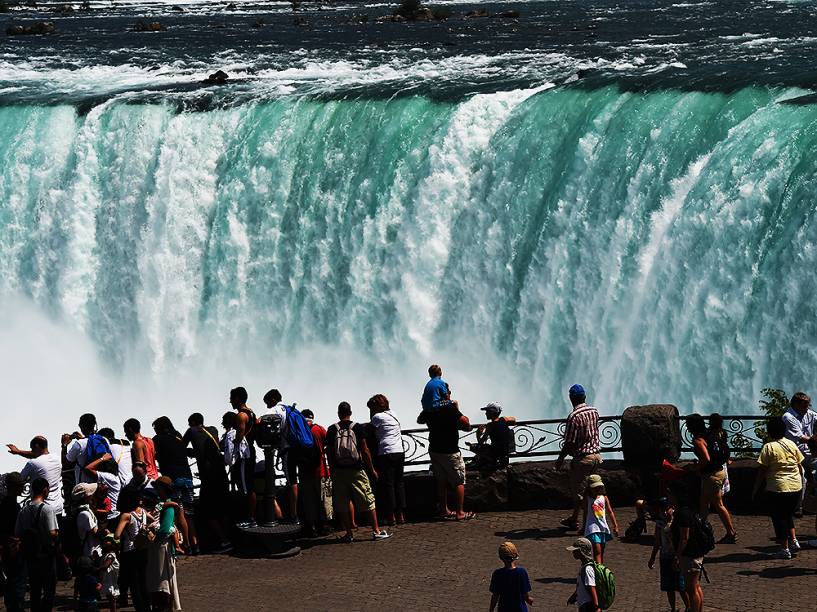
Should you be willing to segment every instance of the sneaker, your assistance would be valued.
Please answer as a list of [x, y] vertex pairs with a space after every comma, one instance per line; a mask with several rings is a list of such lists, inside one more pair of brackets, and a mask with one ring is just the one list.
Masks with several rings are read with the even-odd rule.
[[389, 538], [393, 535], [389, 533], [384, 530], [380, 530], [382, 531], [372, 533], [372, 539], [375, 541], [388, 539]]
[[354, 542], [354, 535], [352, 534], [344, 534], [343, 536], [339, 538], [340, 541], [344, 543], [350, 543]]
[[791, 553], [789, 549], [782, 549], [770, 555], [774, 558], [785, 560], [790, 560], [792, 557]]
[[801, 546], [797, 538], [793, 538], [789, 540], [789, 550], [792, 552], [797, 552], [801, 550]]
[[230, 552], [234, 549], [230, 542], [222, 542], [217, 548], [213, 550], [213, 554], [225, 554]]

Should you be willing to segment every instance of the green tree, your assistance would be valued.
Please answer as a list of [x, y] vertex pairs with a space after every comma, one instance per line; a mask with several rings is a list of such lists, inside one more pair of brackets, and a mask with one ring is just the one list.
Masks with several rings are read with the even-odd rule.
[[[786, 411], [791, 403], [785, 391], [774, 388], [765, 388], [761, 390], [762, 399], [759, 402], [759, 406], [762, 412], [769, 418], [782, 416]], [[768, 435], [766, 429], [766, 420], [755, 421], [755, 432], [759, 440], [763, 441], [764, 443], [768, 441]]]

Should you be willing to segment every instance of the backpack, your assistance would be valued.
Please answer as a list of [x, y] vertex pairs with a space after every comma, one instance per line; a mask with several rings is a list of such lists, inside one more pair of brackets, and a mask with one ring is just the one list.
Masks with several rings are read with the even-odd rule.
[[596, 589], [599, 607], [603, 610], [609, 609], [612, 605], [615, 599], [616, 592], [615, 577], [611, 570], [605, 565], [592, 561], [584, 566], [593, 566], [595, 574]]
[[290, 447], [305, 449], [311, 449], [316, 445], [310, 428], [302, 414], [296, 408], [289, 406], [285, 406], [286, 416], [286, 427], [287, 441]]
[[92, 434], [87, 438], [87, 442], [84, 454], [85, 461], [85, 465], [87, 465], [101, 456], [105, 454], [113, 455], [109, 444], [106, 438], [98, 434]]
[[40, 504], [37, 510], [33, 523], [22, 532], [21, 537], [21, 547], [24, 559], [28, 561], [35, 561], [49, 556], [53, 551], [53, 546], [51, 541], [47, 541], [44, 533], [40, 528], [40, 520], [43, 508], [45, 504]]
[[725, 465], [729, 459], [731, 455], [726, 435], [721, 435], [722, 432], [708, 432], [705, 438], [710, 458], [710, 463], [716, 465]]
[[336, 423], [337, 433], [333, 450], [334, 456], [334, 462], [337, 466], [346, 467], [354, 466], [362, 459], [358, 449], [357, 438], [353, 430], [355, 426], [354, 422], [350, 423], [349, 428], [342, 428], [340, 422]]
[[695, 557], [703, 557], [714, 549], [716, 544], [713, 527], [708, 520], [695, 513], [693, 517], [693, 523], [690, 528], [690, 532], [689, 541], [684, 551], [684, 556]]

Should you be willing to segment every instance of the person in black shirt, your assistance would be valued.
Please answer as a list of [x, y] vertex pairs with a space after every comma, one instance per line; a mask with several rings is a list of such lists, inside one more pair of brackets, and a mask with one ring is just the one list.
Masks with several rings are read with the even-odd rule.
[[[441, 517], [446, 520], [467, 520], [475, 517], [474, 513], [464, 511], [465, 480], [465, 465], [459, 447], [459, 431], [470, 431], [471, 427], [469, 419], [460, 412], [458, 402], [455, 401], [434, 411], [422, 411], [418, 417], [417, 422], [429, 426], [429, 455], [437, 483]], [[447, 500], [448, 487], [455, 491], [457, 503], [456, 511], [449, 510]]]
[[172, 480], [174, 490], [180, 498], [180, 504], [189, 525], [189, 547], [192, 554], [196, 554], [198, 550], [198, 543], [193, 516], [194, 512], [194, 493], [192, 476], [186, 450], [186, 445], [181, 434], [175, 428], [167, 416], [161, 416], [153, 422], [152, 426], [156, 434], [153, 439], [156, 460], [161, 474]]
[[193, 446], [188, 451], [188, 455], [196, 459], [199, 478], [201, 483], [198, 507], [200, 516], [205, 519], [215, 535], [219, 538], [220, 545], [217, 552], [227, 552], [232, 548], [224, 529], [223, 522], [226, 516], [225, 502], [228, 496], [229, 489], [224, 460], [218, 440], [218, 430], [213, 426], [205, 427], [203, 415], [194, 412], [188, 419], [189, 428], [181, 439], [186, 446]]
[[508, 466], [509, 461], [509, 454], [514, 451], [513, 432], [509, 426], [516, 423], [516, 417], [501, 417], [502, 408], [500, 404], [493, 402], [480, 409], [485, 412], [489, 423], [478, 426], [477, 442], [468, 445], [475, 454], [475, 463], [478, 469], [491, 472]]
[[703, 592], [700, 581], [703, 568], [704, 556], [691, 536], [696, 522], [702, 520], [684, 484], [679, 482], [672, 485], [669, 490], [670, 495], [677, 507], [672, 523], [671, 530], [673, 543], [676, 553], [675, 563], [684, 580], [685, 590], [688, 597], [690, 612], [703, 612]]
[[17, 499], [24, 492], [25, 482], [19, 472], [11, 472], [5, 475], [5, 482], [6, 493], [0, 502], [0, 559], [2, 559], [2, 567], [6, 577], [4, 593], [4, 600], [6, 608], [9, 612], [23, 612], [26, 589], [26, 580], [23, 557], [18, 550], [18, 542], [15, 536], [15, 528], [20, 509]]

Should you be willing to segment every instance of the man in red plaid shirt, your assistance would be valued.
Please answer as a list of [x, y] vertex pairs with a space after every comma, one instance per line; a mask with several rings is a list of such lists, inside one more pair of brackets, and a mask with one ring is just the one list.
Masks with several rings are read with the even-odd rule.
[[578, 518], [584, 493], [584, 484], [587, 477], [596, 473], [601, 462], [598, 421], [599, 417], [597, 409], [586, 404], [586, 393], [582, 385], [576, 384], [569, 388], [569, 395], [573, 409], [566, 421], [563, 445], [556, 463], [556, 468], [560, 470], [567, 454], [572, 457], [570, 465], [570, 482], [574, 503], [573, 513], [570, 517], [562, 520], [561, 524], [569, 529], [578, 530]]

